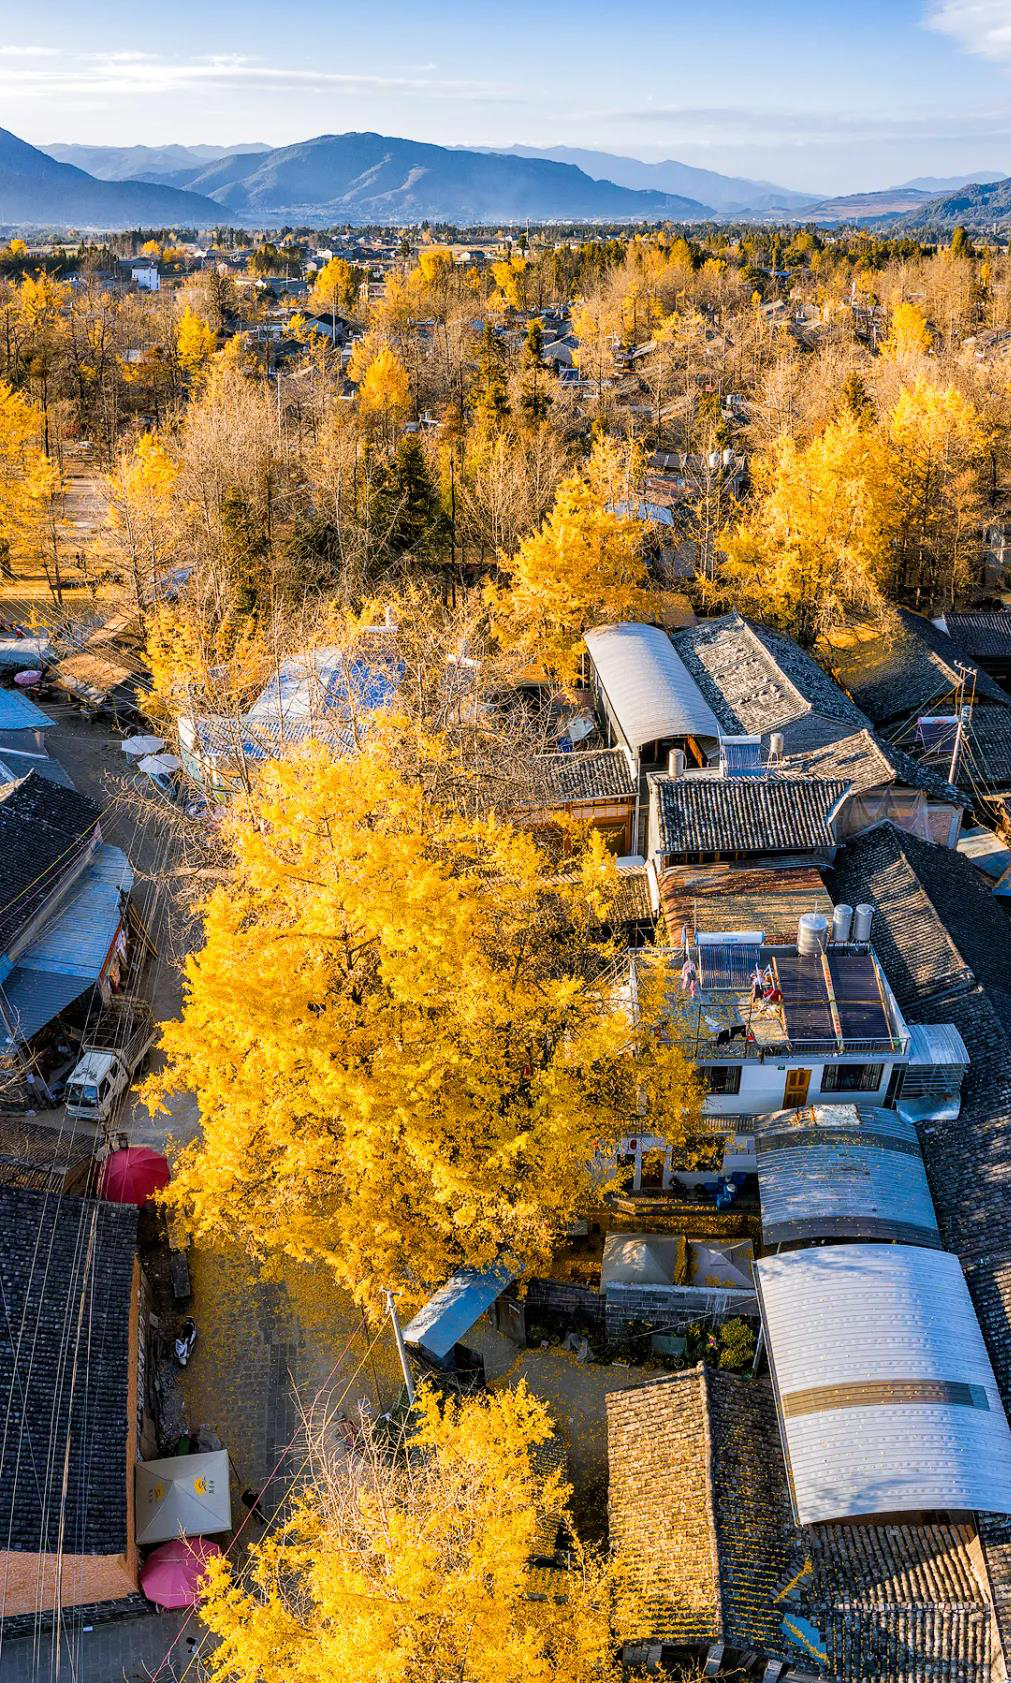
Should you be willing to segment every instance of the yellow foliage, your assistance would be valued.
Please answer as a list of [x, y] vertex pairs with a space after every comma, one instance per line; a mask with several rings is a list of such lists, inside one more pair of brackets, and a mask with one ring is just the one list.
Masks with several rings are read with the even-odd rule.
[[727, 537], [722, 579], [733, 599], [742, 609], [782, 625], [806, 644], [850, 612], [878, 607], [891, 537], [888, 454], [882, 440], [854, 414], [846, 411], [804, 447], [789, 436], [780, 438], [753, 466], [753, 495], [746, 515]]
[[540, 528], [523, 540], [513, 557], [502, 557], [500, 563], [507, 580], [506, 588], [490, 596], [497, 635], [503, 644], [544, 663], [568, 683], [577, 675], [584, 631], [599, 623], [652, 617], [657, 604], [641, 556], [642, 525], [613, 512], [614, 503], [629, 500], [631, 477], [614, 442], [602, 436], [595, 444], [588, 462], [559, 483], [554, 505]]
[[356, 1451], [329, 1466], [280, 1532], [251, 1547], [248, 1580], [239, 1583], [224, 1560], [212, 1562], [200, 1617], [219, 1640], [206, 1659], [209, 1683], [430, 1683], [464, 1678], [469, 1683], [620, 1683], [622, 1673], [611, 1618], [616, 1573], [605, 1562], [574, 1545], [569, 1572], [557, 1574], [557, 1594], [544, 1595], [545, 1574], [530, 1563], [565, 1517], [568, 1489], [538, 1462], [537, 1450], [549, 1438], [551, 1423], [543, 1404], [522, 1386], [439, 1405], [426, 1389], [419, 1397], [409, 1448], [385, 1453], [365, 1424]]
[[227, 620], [213, 627], [184, 603], [162, 603], [147, 614], [145, 660], [151, 674], [151, 685], [144, 697], [144, 712], [157, 724], [173, 723], [181, 713], [238, 713], [260, 689], [270, 674], [271, 662], [256, 625], [247, 619]]
[[491, 265], [492, 276], [504, 304], [507, 308], [518, 309], [522, 307], [524, 302], [522, 282], [528, 265], [527, 259], [520, 254], [516, 254], [509, 260], [498, 261]]
[[8, 564], [29, 558], [35, 548], [40, 499], [45, 497], [44, 485], [51, 467], [39, 444], [43, 421], [41, 413], [35, 405], [4, 382], [0, 382], [0, 549]]
[[356, 293], [354, 274], [350, 265], [343, 258], [335, 257], [326, 262], [315, 278], [308, 302], [310, 311], [318, 315], [335, 314], [351, 307]]
[[194, 376], [201, 372], [215, 351], [217, 342], [216, 334], [210, 325], [187, 305], [177, 326], [176, 343], [180, 365], [186, 374]]
[[364, 413], [377, 415], [391, 422], [405, 418], [410, 408], [410, 386], [407, 372], [394, 351], [385, 345], [369, 362], [361, 378], [359, 388], [359, 404]]
[[892, 361], [899, 361], [913, 357], [925, 355], [931, 349], [932, 337], [922, 312], [914, 304], [903, 300], [894, 308], [888, 335], [879, 348], [881, 356]]
[[166, 1198], [199, 1235], [242, 1243], [252, 1256], [322, 1260], [361, 1304], [374, 1305], [384, 1282], [406, 1280], [417, 1295], [465, 1262], [484, 1267], [502, 1253], [520, 1268], [544, 1263], [558, 1234], [593, 1197], [586, 1168], [597, 1149], [622, 1134], [644, 1094], [656, 1129], [677, 1140], [697, 1106], [697, 1084], [681, 1053], [612, 1009], [609, 984], [592, 980], [587, 944], [607, 913], [618, 878], [599, 837], [575, 838], [563, 881], [532, 836], [496, 819], [441, 809], [425, 787], [468, 778], [467, 748], [443, 737], [419, 739], [395, 713], [373, 714], [356, 754], [340, 758], [318, 743], [269, 764], [223, 824], [233, 864], [203, 908], [203, 947], [186, 961], [183, 1017], [163, 1029], [167, 1068], [152, 1084], [152, 1097], [192, 1089], [200, 1106], [203, 1138], [182, 1153]]
[[418, 267], [425, 285], [431, 286], [445, 279], [452, 266], [452, 253], [447, 247], [427, 246], [420, 249], [418, 255]]

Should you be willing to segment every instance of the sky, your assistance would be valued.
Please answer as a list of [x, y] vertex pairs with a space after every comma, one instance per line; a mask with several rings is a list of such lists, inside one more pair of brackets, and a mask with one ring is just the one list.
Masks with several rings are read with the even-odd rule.
[[917, 177], [989, 171], [1011, 176], [1011, 0], [837, 0], [725, 0], [718, 6], [675, 0], [557, 0], [548, 8], [531, 0], [371, 0], [303, 0], [289, 11], [272, 0], [180, 0], [148, 7], [131, 0], [48, 0], [37, 8], [0, 0], [0, 124], [34, 144], [292, 143], [322, 133], [366, 129], [449, 145], [571, 145], [659, 160], [665, 157], [817, 193], [881, 189]]

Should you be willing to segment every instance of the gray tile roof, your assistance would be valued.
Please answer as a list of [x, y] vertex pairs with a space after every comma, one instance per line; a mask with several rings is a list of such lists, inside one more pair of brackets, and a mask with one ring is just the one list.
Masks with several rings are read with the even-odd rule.
[[[884, 825], [851, 845], [834, 873], [837, 897], [868, 899], [878, 910], [871, 939], [910, 1022], [953, 1022], [967, 1048], [971, 1062], [963, 1084], [961, 1115], [955, 1121], [925, 1123], [919, 1132], [941, 1233], [946, 1247], [959, 1255], [1006, 1409], [1011, 1413], [1011, 1016], [1007, 916], [959, 854], [921, 843]], [[1003, 1643], [1011, 1649], [1011, 1522], [987, 1516], [980, 1525]]]
[[974, 866], [957, 851], [929, 843], [886, 822], [850, 843], [836, 861], [832, 880], [836, 900], [854, 904], [867, 900], [878, 908], [871, 939], [902, 1009], [968, 991], [977, 983], [986, 988], [996, 1009], [1011, 1024], [1011, 963], [1008, 958], [1011, 923], [999, 900], [992, 895]]
[[937, 771], [913, 758], [902, 749], [879, 738], [869, 729], [861, 729], [829, 743], [787, 753], [782, 768], [791, 773], [822, 777], [840, 777], [850, 781], [854, 794], [892, 786], [913, 790], [921, 790], [933, 798], [947, 801], [967, 809], [973, 804], [966, 794], [947, 782]]
[[12, 939], [38, 912], [89, 845], [100, 815], [98, 806], [88, 798], [38, 775], [36, 771], [0, 788], [0, 954], [7, 950]]
[[1011, 610], [946, 613], [945, 619], [948, 635], [963, 654], [976, 660], [990, 658], [1011, 659]]
[[[701, 1647], [713, 1641], [794, 1663], [797, 1669], [845, 1683], [989, 1683], [992, 1655], [988, 1601], [974, 1568], [972, 1525], [863, 1525], [798, 1527], [793, 1524], [772, 1395], [767, 1385], [699, 1368], [607, 1396], [611, 1542], [632, 1566], [633, 1600], [619, 1607], [619, 1635], [624, 1639]], [[790, 1624], [802, 1618], [827, 1655], [821, 1664], [790, 1633]]]
[[[0, 1339], [0, 1417], [7, 1417], [4, 1455], [0, 1469], [0, 1534], [16, 1552], [55, 1552], [61, 1543], [66, 1554], [119, 1554], [127, 1544], [127, 1444], [133, 1425], [129, 1409], [129, 1330], [137, 1219], [135, 1209], [87, 1199], [53, 1196], [0, 1186], [0, 1279], [3, 1289], [3, 1335]], [[65, 1501], [60, 1499], [67, 1453]]]
[[726, 732], [760, 734], [783, 730], [797, 747], [833, 739], [832, 726], [842, 724], [851, 730], [863, 728], [869, 721], [816, 661], [787, 636], [734, 613], [674, 634], [672, 641]]
[[[944, 709], [942, 705], [961, 681], [957, 663], [973, 665], [958, 644], [923, 616], [899, 608], [892, 636], [880, 636], [844, 647], [831, 645], [831, 665], [857, 705], [879, 726]], [[1007, 704], [1009, 696], [979, 667], [975, 668], [977, 700]]]
[[835, 843], [829, 817], [850, 788], [846, 780], [802, 777], [722, 777], [715, 775], [672, 777], [655, 774], [648, 779], [651, 803], [655, 803], [662, 851], [675, 857], [703, 853], [761, 853], [821, 851], [830, 850]]
[[537, 799], [549, 804], [599, 800], [635, 800], [635, 783], [626, 754], [619, 748], [547, 754], [538, 756], [529, 765], [532, 788], [531, 800]]

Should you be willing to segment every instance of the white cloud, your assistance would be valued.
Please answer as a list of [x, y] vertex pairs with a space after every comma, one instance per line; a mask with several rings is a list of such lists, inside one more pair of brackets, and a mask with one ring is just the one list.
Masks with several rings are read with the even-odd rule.
[[932, 0], [923, 21], [927, 27], [954, 39], [967, 51], [993, 60], [1011, 63], [1011, 0]]
[[508, 99], [507, 91], [475, 81], [437, 79], [426, 74], [390, 75], [278, 67], [243, 55], [215, 55], [185, 60], [169, 59], [142, 53], [116, 52], [88, 55], [50, 67], [12, 65], [4, 69], [3, 80], [6, 96], [24, 99], [83, 96], [158, 96], [213, 89], [243, 88], [279, 91], [417, 95], [462, 100]]
[[2, 45], [0, 49], [0, 58], [47, 58], [59, 56], [59, 49], [47, 46], [17, 45]]

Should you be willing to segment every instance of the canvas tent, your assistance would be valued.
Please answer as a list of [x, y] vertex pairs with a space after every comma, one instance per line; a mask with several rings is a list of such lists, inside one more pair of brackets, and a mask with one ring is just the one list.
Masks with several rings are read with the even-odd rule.
[[231, 1520], [228, 1451], [220, 1450], [165, 1458], [139, 1463], [136, 1468], [135, 1494], [137, 1541], [139, 1545], [154, 1544], [176, 1538], [222, 1532], [231, 1529]]

